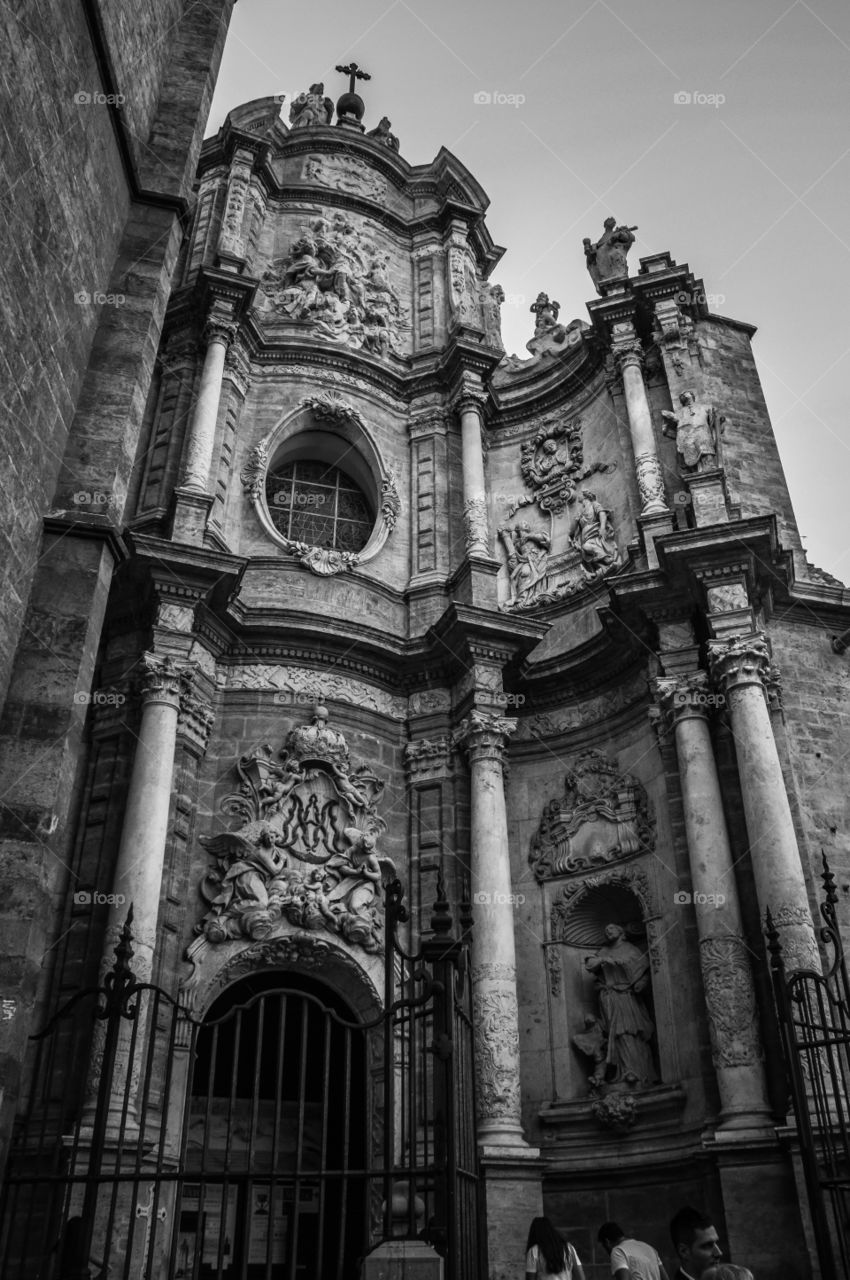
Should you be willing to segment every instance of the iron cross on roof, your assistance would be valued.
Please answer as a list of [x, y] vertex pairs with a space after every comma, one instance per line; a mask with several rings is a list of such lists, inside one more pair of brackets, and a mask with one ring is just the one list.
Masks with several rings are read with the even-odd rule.
[[349, 93], [354, 94], [356, 80], [360, 80], [367, 81], [371, 79], [371, 75], [360, 69], [357, 63], [352, 61], [348, 66], [338, 65], [335, 68], [336, 71], [350, 77], [349, 89]]

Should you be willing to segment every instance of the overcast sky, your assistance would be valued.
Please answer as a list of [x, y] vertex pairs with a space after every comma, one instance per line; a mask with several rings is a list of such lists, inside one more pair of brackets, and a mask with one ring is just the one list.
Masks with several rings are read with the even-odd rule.
[[409, 163], [428, 163], [444, 145], [469, 168], [491, 198], [487, 226], [507, 252], [491, 277], [509, 296], [502, 312], [506, 348], [521, 353], [534, 328], [528, 307], [541, 289], [560, 301], [562, 321], [586, 316], [585, 302], [595, 296], [584, 266], [582, 237], [599, 238], [606, 215], [640, 228], [630, 261], [665, 249], [704, 280], [711, 310], [756, 324], [754, 351], [809, 559], [845, 580], [850, 580], [850, 427], [847, 414], [850, 342], [842, 297], [850, 296], [850, 9], [845, 0], [532, 0], [514, 4], [499, 0], [322, 0], [298, 6], [274, 0], [238, 0], [207, 132], [215, 132], [232, 106], [266, 94], [299, 92], [320, 79], [333, 99], [347, 86], [333, 66], [354, 59], [373, 75], [363, 91], [367, 129], [388, 114]]

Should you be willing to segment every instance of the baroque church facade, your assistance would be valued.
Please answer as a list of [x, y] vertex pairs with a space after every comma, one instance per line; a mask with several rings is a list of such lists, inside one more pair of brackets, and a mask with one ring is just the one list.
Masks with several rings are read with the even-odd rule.
[[[243, 104], [204, 145], [156, 326], [145, 335], [151, 373], [134, 388], [138, 430], [108, 439], [82, 424], [46, 516], [45, 537], [64, 551], [31, 597], [47, 666], [20, 640], [10, 678], [3, 741], [26, 739], [20, 708], [38, 706], [45, 672], [75, 661], [74, 747], [52, 779], [64, 804], [62, 866], [5, 903], [11, 951], [36, 928], [49, 960], [27, 941], [8, 1000], [4, 1132], [13, 1148], [35, 1070], [30, 1036], [76, 991], [104, 977], [132, 904], [132, 970], [209, 1027], [274, 987], [304, 1021], [292, 1048], [295, 1092], [262, 1093], [268, 1033], [228, 1036], [229, 1068], [205, 1040], [210, 1079], [228, 1071], [245, 1103], [276, 1097], [288, 1176], [306, 1179], [328, 1165], [331, 1094], [347, 1094], [366, 1127], [377, 1125], [369, 1065], [345, 1070], [311, 1030], [309, 1000], [364, 1026], [386, 999], [383, 887], [397, 875], [410, 913], [407, 947], [432, 939], [435, 899], [467, 907], [481, 1223], [492, 1278], [517, 1274], [530, 1218], [543, 1212], [568, 1233], [592, 1277], [608, 1274], [595, 1229], [613, 1217], [667, 1253], [667, 1221], [682, 1202], [704, 1206], [730, 1254], [765, 1280], [818, 1275], [762, 928], [769, 909], [788, 968], [821, 968], [817, 929], [821, 848], [843, 876], [840, 730], [850, 696], [846, 665], [828, 638], [847, 629], [847, 592], [806, 562], [751, 351], [752, 326], [709, 312], [701, 279], [663, 249], [633, 262], [633, 230], [612, 220], [585, 247], [593, 300], [569, 323], [545, 292], [531, 306], [527, 357], [504, 354], [497, 261], [480, 183], [445, 149], [427, 166], [408, 163], [387, 119], [369, 129], [351, 67], [351, 89], [334, 105], [317, 84], [296, 99], [287, 122], [273, 97]], [[266, 1197], [290, 1234], [239, 1237], [225, 1172], [231, 1157], [250, 1192], [269, 1165], [221, 1120], [215, 1140], [222, 1162], [206, 1205], [164, 1199], [161, 1252], [147, 1248], [139, 1275], [306, 1274], [292, 1226], [316, 1247], [306, 1207]], [[4, 877], [13, 885], [31, 843], [48, 850], [57, 828], [39, 811], [41, 770], [25, 742], [26, 764], [4, 832]], [[345, 1276], [382, 1233], [370, 1213], [322, 1265], [321, 1275]], [[91, 589], [73, 641], [55, 625], [67, 601], [64, 576]], [[86, 1112], [96, 1068], [68, 1059], [64, 1086]], [[133, 1051], [168, 1078], [167, 1054], [148, 1017]], [[96, 480], [99, 449], [128, 455], [124, 490]], [[92, 367], [121, 375], [110, 341], [93, 348]], [[176, 1127], [200, 1123], [194, 1104], [174, 1113]], [[207, 1125], [219, 1103], [228, 1088], [209, 1085]], [[435, 1205], [409, 1210], [419, 1229]]]

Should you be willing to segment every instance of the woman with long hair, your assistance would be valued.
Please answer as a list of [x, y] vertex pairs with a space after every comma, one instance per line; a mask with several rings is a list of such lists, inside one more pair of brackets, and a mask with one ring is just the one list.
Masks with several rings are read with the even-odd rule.
[[574, 1247], [564, 1239], [547, 1217], [536, 1217], [531, 1222], [526, 1249], [526, 1280], [585, 1280], [584, 1271]]

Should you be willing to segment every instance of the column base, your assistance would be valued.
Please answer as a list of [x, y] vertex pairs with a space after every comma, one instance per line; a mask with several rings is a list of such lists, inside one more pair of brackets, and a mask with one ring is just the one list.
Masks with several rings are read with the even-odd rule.
[[413, 1276], [418, 1280], [442, 1280], [444, 1273], [444, 1261], [430, 1245], [421, 1241], [409, 1240], [384, 1241], [363, 1259], [360, 1272], [361, 1280], [404, 1280]]
[[174, 490], [175, 498], [174, 516], [172, 526], [172, 537], [173, 541], [203, 546], [207, 521], [214, 501], [214, 496], [191, 488], [180, 487]]
[[507, 1148], [480, 1147], [486, 1218], [484, 1235], [487, 1241], [489, 1280], [514, 1280], [524, 1272], [524, 1247], [532, 1219], [543, 1215], [542, 1182], [543, 1163], [538, 1149], [526, 1145], [524, 1149], [516, 1148], [509, 1152]]
[[641, 538], [649, 569], [656, 569], [660, 566], [655, 544], [657, 538], [673, 531], [673, 515], [665, 506], [655, 512], [648, 508], [638, 516], [638, 524]]
[[486, 554], [476, 555], [469, 553], [462, 564], [449, 581], [450, 597], [458, 602], [484, 608], [496, 609], [498, 605], [497, 586], [497, 577], [502, 563]]

